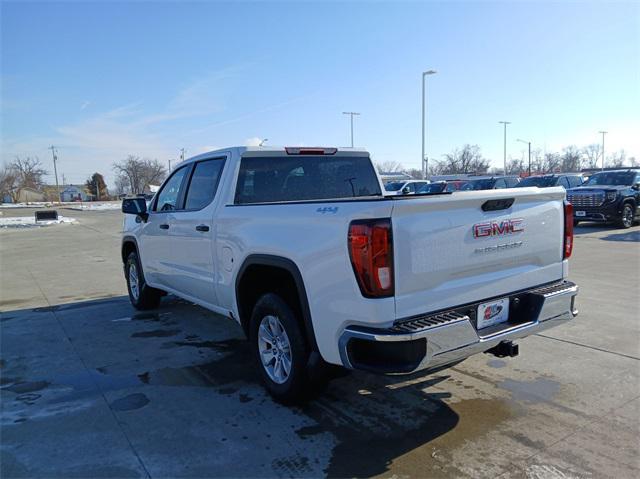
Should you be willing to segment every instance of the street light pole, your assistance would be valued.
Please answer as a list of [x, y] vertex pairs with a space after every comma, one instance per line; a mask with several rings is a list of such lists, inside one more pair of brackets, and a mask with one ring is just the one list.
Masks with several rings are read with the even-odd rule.
[[353, 120], [354, 116], [358, 116], [361, 114], [357, 112], [341, 112], [345, 115], [349, 115], [350, 117], [350, 128], [351, 148], [355, 147], [354, 146], [354, 135]]
[[56, 188], [58, 197], [58, 202], [60, 205], [61, 201], [60, 192], [58, 180], [57, 169], [57, 157], [55, 148], [52, 144], [48, 149], [51, 149], [53, 158], [54, 171], [56, 184]]
[[531, 143], [530, 141], [526, 141], [521, 139], [517, 139], [518, 142], [522, 142], [523, 143], [528, 144], [528, 176], [531, 176]]
[[504, 138], [503, 155], [504, 169], [504, 173], [506, 176], [507, 166], [506, 157], [507, 127], [508, 124], [511, 124], [511, 122], [505, 121], [499, 121], [499, 123], [504, 125]]
[[423, 174], [423, 179], [426, 179], [428, 172], [428, 159], [425, 155], [425, 147], [426, 125], [426, 102], [425, 85], [426, 75], [432, 75], [438, 73], [434, 70], [429, 70], [422, 73], [422, 131], [421, 166]]
[[181, 162], [184, 162], [184, 155], [186, 150], [184, 149], [186, 148], [182, 148], [180, 149], [181, 155]]
[[609, 133], [606, 131], [599, 131], [600, 134], [602, 134], [602, 166], [601, 170], [604, 170], [605, 160], [605, 134]]

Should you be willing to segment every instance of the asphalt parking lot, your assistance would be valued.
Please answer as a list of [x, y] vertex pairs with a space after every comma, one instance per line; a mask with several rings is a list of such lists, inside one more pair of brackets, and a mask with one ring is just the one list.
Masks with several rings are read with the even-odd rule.
[[[128, 302], [119, 254], [121, 215], [118, 211], [61, 211], [79, 222], [40, 228], [0, 230], [1, 394], [1, 440], [0, 477], [344, 477], [348, 476], [421, 477], [639, 477], [640, 465], [640, 226], [626, 231], [586, 224], [577, 228], [570, 277], [581, 286], [578, 304], [581, 313], [573, 323], [520, 341], [520, 357], [502, 360], [486, 355], [475, 356], [453, 368], [433, 374], [396, 379], [355, 372], [333, 381], [324, 395], [302, 408], [287, 408], [274, 403], [259, 385], [240, 328], [230, 321], [173, 297], [165, 298], [160, 309], [145, 314], [134, 311]], [[4, 215], [28, 215], [34, 210], [3, 210]]]

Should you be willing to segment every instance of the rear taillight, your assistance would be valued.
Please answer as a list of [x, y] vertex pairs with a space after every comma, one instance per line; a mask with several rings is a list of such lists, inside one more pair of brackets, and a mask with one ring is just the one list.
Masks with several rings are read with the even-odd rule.
[[365, 297], [385, 297], [394, 295], [394, 282], [392, 236], [391, 223], [390, 219], [384, 219], [360, 220], [351, 222], [349, 228], [348, 243], [351, 262], [362, 293]]
[[573, 231], [574, 222], [573, 213], [573, 208], [572, 204], [565, 200], [564, 205], [564, 246], [563, 255], [564, 259], [568, 259], [572, 253], [574, 236]]

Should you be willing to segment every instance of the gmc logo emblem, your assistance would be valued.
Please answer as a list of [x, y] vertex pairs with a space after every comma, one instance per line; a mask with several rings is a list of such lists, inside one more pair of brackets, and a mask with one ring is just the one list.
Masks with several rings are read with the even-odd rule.
[[523, 219], [508, 219], [500, 222], [494, 221], [484, 223], [480, 223], [473, 225], [473, 232], [474, 238], [490, 237], [508, 235], [525, 231], [524, 230]]

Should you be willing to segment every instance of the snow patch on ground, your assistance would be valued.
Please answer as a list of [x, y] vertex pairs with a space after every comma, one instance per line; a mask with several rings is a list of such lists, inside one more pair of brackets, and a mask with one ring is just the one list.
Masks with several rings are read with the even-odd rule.
[[78, 222], [75, 218], [67, 217], [60, 215], [57, 220], [35, 221], [35, 216], [15, 217], [0, 217], [0, 228], [24, 228], [48, 226], [56, 224], [70, 224]]
[[54, 204], [50, 202], [30, 202], [28, 203], [0, 203], [0, 208], [25, 208], [44, 207], [48, 207]]
[[88, 211], [95, 211], [116, 210], [120, 210], [122, 206], [122, 201], [116, 202], [106, 202], [102, 203], [98, 202], [93, 203], [81, 203], [83, 204], [76, 203], [72, 205], [66, 207], [66, 209]]

